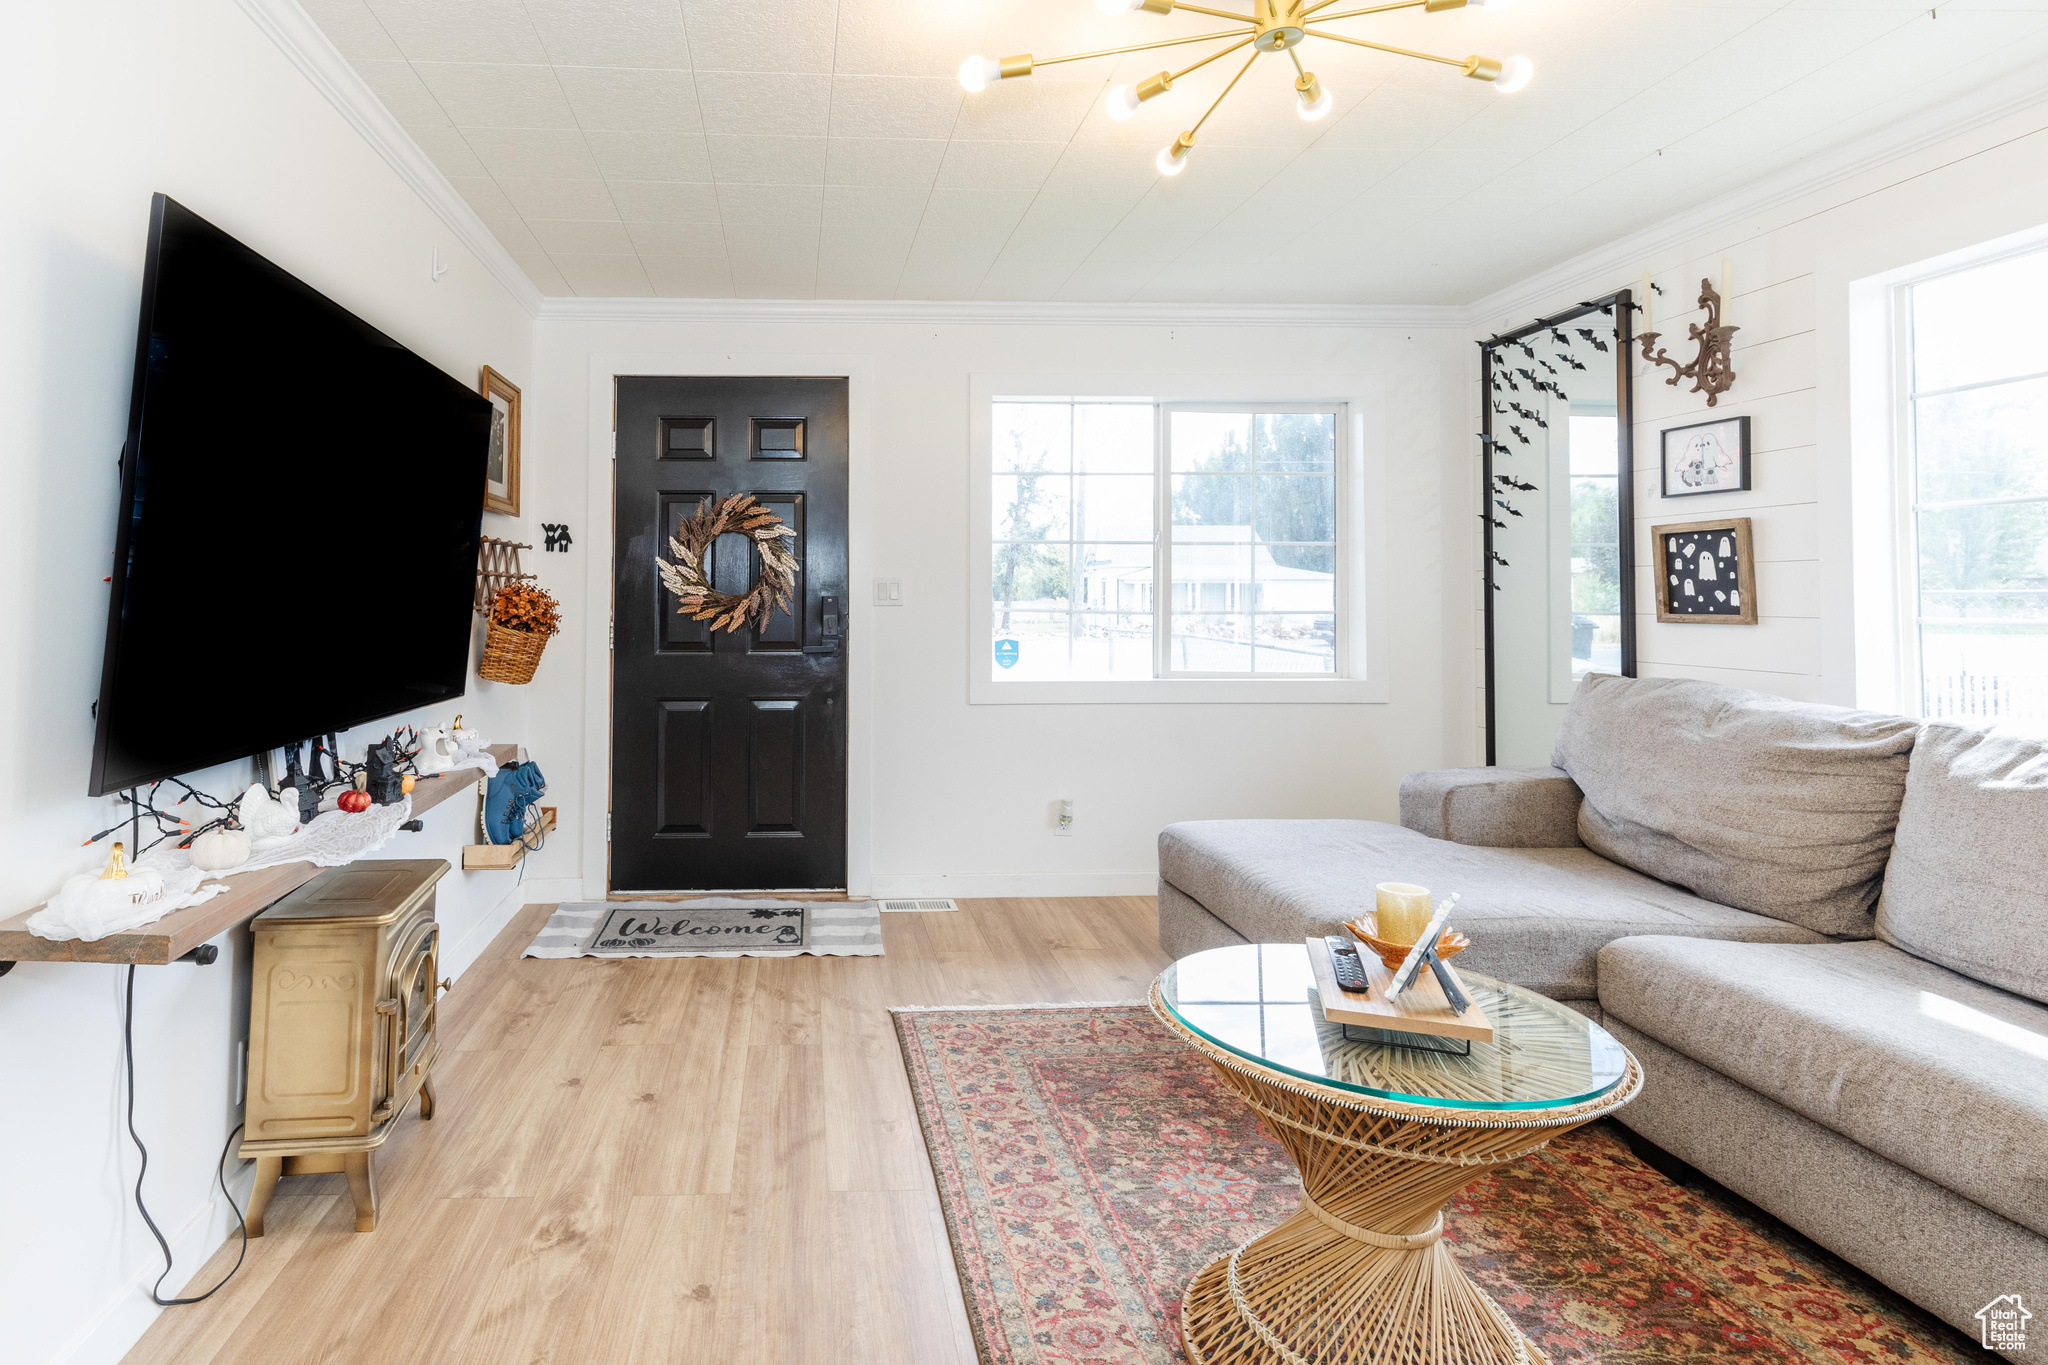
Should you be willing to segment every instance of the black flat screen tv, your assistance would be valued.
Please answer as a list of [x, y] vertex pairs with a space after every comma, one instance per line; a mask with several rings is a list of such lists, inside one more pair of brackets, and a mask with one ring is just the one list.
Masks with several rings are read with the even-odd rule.
[[95, 796], [241, 758], [464, 694], [491, 411], [485, 398], [161, 193], [153, 198], [121, 488], [90, 786]]

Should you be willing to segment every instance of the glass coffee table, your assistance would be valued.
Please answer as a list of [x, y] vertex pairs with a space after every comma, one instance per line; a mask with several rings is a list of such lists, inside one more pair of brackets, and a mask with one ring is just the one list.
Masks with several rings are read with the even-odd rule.
[[1217, 948], [1179, 960], [1154, 981], [1149, 1002], [1158, 1019], [1211, 1061], [1223, 1081], [1263, 1118], [1301, 1171], [1302, 1207], [1280, 1225], [1202, 1269], [1183, 1296], [1182, 1328], [1188, 1356], [1200, 1365], [1465, 1365], [1526, 1365], [1548, 1359], [1463, 1272], [1442, 1240], [1444, 1204], [1465, 1184], [1630, 1101], [1643, 1080], [1633, 1055], [1593, 1021], [1536, 993], [1472, 973], [1460, 973], [1468, 992], [1493, 1023], [1495, 1037], [1458, 1056], [1420, 1043], [1348, 1041], [1342, 1026], [1323, 1019], [1305, 944]]

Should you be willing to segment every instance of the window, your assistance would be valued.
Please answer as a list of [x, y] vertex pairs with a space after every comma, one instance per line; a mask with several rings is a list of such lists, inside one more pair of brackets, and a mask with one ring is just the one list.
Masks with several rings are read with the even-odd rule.
[[980, 668], [992, 683], [1339, 677], [1345, 672], [1339, 619], [1343, 405], [1170, 403], [1134, 399], [996, 398], [989, 408], [989, 647]]
[[1569, 464], [1569, 583], [1571, 622], [1571, 680], [1575, 683], [1589, 673], [1617, 674], [1621, 671], [1618, 476], [1618, 420], [1611, 405], [1602, 410], [1586, 411], [1574, 403], [1568, 418], [1566, 446]]
[[1917, 665], [1921, 715], [1968, 724], [2013, 723], [2033, 730], [2048, 726], [2048, 339], [2039, 332], [2025, 301], [2048, 296], [2048, 252], [2037, 251], [1922, 281], [1906, 289], [1905, 478], [1912, 585], [1911, 641]]

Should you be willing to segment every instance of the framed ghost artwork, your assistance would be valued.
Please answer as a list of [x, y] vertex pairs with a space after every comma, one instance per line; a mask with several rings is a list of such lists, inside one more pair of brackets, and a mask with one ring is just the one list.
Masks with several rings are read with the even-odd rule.
[[1750, 419], [1747, 415], [1716, 420], [1662, 431], [1662, 497], [1668, 498], [1751, 489]]
[[492, 416], [484, 501], [485, 510], [515, 517], [519, 515], [520, 491], [520, 389], [488, 366], [482, 369], [479, 392], [491, 402]]
[[1745, 516], [1651, 527], [1651, 543], [1657, 554], [1656, 590], [1657, 620], [1663, 623], [1754, 624], [1758, 621], [1751, 520]]

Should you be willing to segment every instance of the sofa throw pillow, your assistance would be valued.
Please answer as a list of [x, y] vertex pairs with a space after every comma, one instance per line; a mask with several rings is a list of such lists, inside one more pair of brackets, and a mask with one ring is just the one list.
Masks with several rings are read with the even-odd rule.
[[1685, 679], [1631, 679], [1595, 674], [1580, 684], [1556, 738], [1552, 758], [1584, 791], [1578, 829], [1584, 844], [1613, 861], [1723, 903], [1845, 939], [1873, 937], [1872, 910], [1892, 845], [1918, 723], [1907, 718], [1793, 702], [1770, 695]]
[[2048, 748], [2041, 741], [1991, 735], [1954, 726], [1926, 725], [1913, 752], [1896, 840], [1875, 919], [1879, 936], [1896, 948], [2005, 990], [2048, 1003], [2048, 877], [2044, 877], [2044, 854], [2048, 854]]

